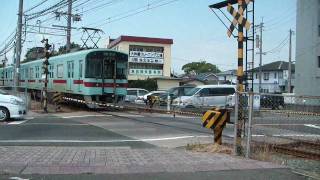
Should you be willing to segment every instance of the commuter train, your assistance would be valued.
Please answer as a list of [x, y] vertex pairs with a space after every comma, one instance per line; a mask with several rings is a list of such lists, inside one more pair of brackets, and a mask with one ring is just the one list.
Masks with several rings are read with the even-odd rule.
[[[128, 80], [127, 82], [128, 68], [128, 55], [124, 53], [107, 49], [89, 49], [57, 56], [49, 57], [48, 92], [60, 92], [65, 93], [66, 96], [75, 98], [89, 102], [93, 101], [100, 102], [111, 102], [123, 100], [127, 92]], [[44, 78], [42, 66], [43, 59], [37, 60], [21, 64], [20, 71], [20, 86], [24, 88], [26, 87], [29, 91], [34, 91], [40, 93], [44, 86]], [[1, 85], [12, 87], [13, 85], [14, 69], [12, 65], [4, 68], [0, 68], [0, 77], [4, 77], [2, 80]]]

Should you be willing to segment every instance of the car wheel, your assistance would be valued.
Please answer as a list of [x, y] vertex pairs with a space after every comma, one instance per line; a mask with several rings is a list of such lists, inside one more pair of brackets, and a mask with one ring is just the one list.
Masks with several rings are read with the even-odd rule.
[[5, 121], [9, 119], [9, 112], [6, 108], [2, 107], [0, 107], [0, 121]]

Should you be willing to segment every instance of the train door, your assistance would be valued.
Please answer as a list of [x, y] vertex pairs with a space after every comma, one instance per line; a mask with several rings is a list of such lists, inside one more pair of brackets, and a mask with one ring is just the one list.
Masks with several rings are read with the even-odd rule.
[[68, 91], [72, 91], [73, 80], [74, 76], [74, 62], [72, 61], [68, 61], [67, 64], [67, 87], [66, 87]]
[[81, 83], [83, 80], [83, 62], [81, 59], [79, 62], [79, 69], [78, 78], [77, 89], [78, 87], [78, 92], [81, 92], [81, 84], [83, 83]]

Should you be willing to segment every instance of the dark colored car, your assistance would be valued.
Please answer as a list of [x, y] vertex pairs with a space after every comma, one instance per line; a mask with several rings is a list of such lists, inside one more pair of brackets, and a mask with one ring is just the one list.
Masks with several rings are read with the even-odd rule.
[[185, 96], [187, 92], [197, 86], [194, 85], [186, 85], [184, 86], [174, 87], [168, 90], [167, 89], [167, 93], [160, 96], [160, 104], [163, 105], [167, 104], [168, 93], [170, 96], [170, 100], [171, 100], [170, 104], [172, 104], [173, 99], [174, 99], [180, 96]]
[[280, 109], [284, 107], [284, 97], [279, 95], [261, 95], [260, 102], [261, 107], [264, 108], [270, 108], [274, 110], [275, 109]]

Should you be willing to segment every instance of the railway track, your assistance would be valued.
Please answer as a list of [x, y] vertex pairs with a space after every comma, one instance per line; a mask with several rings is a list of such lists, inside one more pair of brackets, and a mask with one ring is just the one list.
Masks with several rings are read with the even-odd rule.
[[306, 158], [316, 160], [320, 160], [320, 142], [315, 142], [299, 141], [301, 142], [296, 142], [288, 144], [280, 145], [273, 145], [272, 148], [277, 152], [295, 156], [298, 157]]

